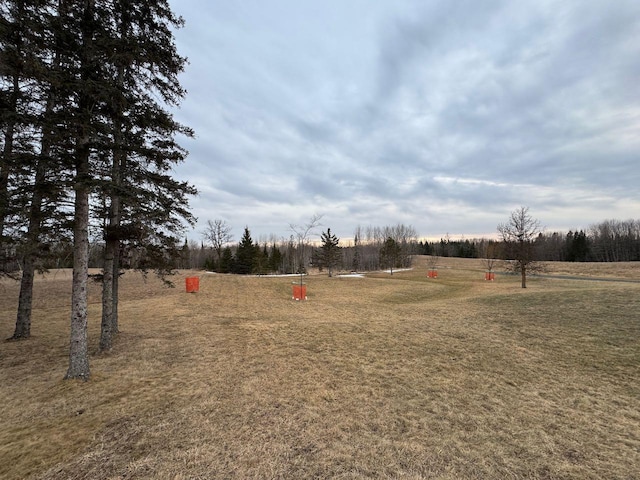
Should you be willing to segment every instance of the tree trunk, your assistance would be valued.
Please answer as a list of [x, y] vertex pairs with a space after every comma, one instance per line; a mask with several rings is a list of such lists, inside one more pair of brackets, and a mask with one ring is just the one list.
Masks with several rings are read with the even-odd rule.
[[20, 340], [30, 338], [31, 317], [33, 290], [33, 283], [35, 270], [34, 255], [29, 253], [24, 257], [17, 315], [14, 333], [10, 340]]
[[79, 54], [81, 71], [80, 78], [82, 84], [80, 88], [77, 112], [77, 127], [75, 152], [76, 156], [74, 222], [73, 266], [69, 367], [65, 378], [88, 380], [90, 375], [88, 352], [87, 324], [88, 316], [88, 274], [89, 246], [88, 231], [90, 207], [89, 203], [90, 157], [90, 134], [93, 98], [85, 89], [89, 87], [91, 75], [95, 67], [92, 56], [94, 0], [84, 0], [84, 10], [81, 22], [82, 38], [81, 50]]
[[112, 334], [116, 334], [119, 333], [118, 308], [118, 303], [120, 264], [120, 240], [118, 240], [116, 246], [115, 254], [113, 263], [113, 267], [112, 282], [113, 280], [112, 295], [113, 298], [112, 303], [112, 327], [111, 325]]
[[[85, 174], [80, 174], [75, 187], [76, 193], [75, 204], [74, 227], [72, 298], [71, 327], [69, 363], [69, 367], [65, 379], [76, 379], [89, 380], [90, 374], [88, 352], [87, 323], [87, 302], [89, 243], [88, 238], [89, 204], [89, 192], [85, 182]], [[79, 168], [80, 172], [88, 169], [88, 149], [86, 150], [86, 157]]]
[[100, 345], [100, 351], [107, 351], [111, 349], [113, 337], [117, 331], [117, 287], [118, 289], [117, 277], [119, 273], [119, 265], [116, 259], [119, 255], [119, 240], [117, 232], [120, 219], [119, 196], [117, 193], [112, 195], [109, 223], [106, 230], [106, 237], [103, 270], [102, 299], [102, 315]]
[[[108, 225], [105, 230], [105, 249], [103, 271], [102, 312], [100, 351], [111, 350], [113, 337], [117, 331], [117, 303], [118, 299], [117, 292], [118, 284], [116, 280], [119, 273], [119, 265], [116, 260], [119, 255], [120, 240], [121, 202], [122, 171], [126, 157], [123, 145], [123, 110], [124, 100], [120, 98], [115, 98], [115, 113], [113, 121], [113, 133], [114, 145], [111, 172], [111, 184], [109, 188], [110, 201]], [[124, 88], [124, 66], [119, 63], [116, 85], [121, 92]], [[126, 35], [127, 21], [123, 20], [121, 35]]]
[[4, 226], [6, 218], [8, 214], [9, 197], [8, 188], [10, 168], [10, 164], [9, 159], [12, 154], [13, 144], [13, 135], [14, 127], [12, 121], [6, 128], [4, 138], [4, 145], [1, 163], [0, 164], [0, 242], [3, 242]]
[[[12, 339], [27, 339], [30, 335], [34, 275], [42, 227], [43, 205], [45, 194], [45, 183], [48, 171], [50, 171], [50, 161], [52, 138], [52, 132], [44, 128], [40, 157], [37, 162], [33, 195], [29, 213], [29, 223], [26, 238], [26, 247], [23, 259], [23, 266], [15, 331]], [[53, 111], [55, 100], [55, 96], [52, 90], [48, 97], [45, 115], [49, 118]], [[58, 56], [56, 55], [55, 64], [58, 65]]]
[[[8, 216], [9, 204], [9, 179], [12, 168], [12, 161], [10, 160], [13, 155], [13, 149], [15, 130], [15, 120], [11, 116], [5, 128], [3, 152], [0, 161], [0, 253], [3, 264], [0, 267], [4, 270], [4, 264], [7, 260], [8, 255], [5, 255], [5, 241], [4, 237], [5, 223]], [[17, 74], [13, 76], [12, 86], [13, 90], [10, 99], [9, 111], [15, 114], [17, 109], [19, 82], [19, 77]]]
[[112, 347], [113, 338], [118, 332], [118, 322], [117, 309], [118, 305], [119, 249], [119, 239], [108, 239], [105, 245], [105, 249], [103, 269], [102, 298], [102, 317], [101, 326], [100, 351], [109, 351]]
[[[38, 163], [34, 185], [34, 191], [29, 216], [29, 224], [26, 239], [26, 244], [23, 259], [23, 268], [20, 289], [18, 307], [15, 330], [12, 339], [16, 340], [30, 338], [30, 333], [34, 275], [35, 274], [37, 251], [39, 247], [39, 243], [42, 221], [43, 185], [46, 175], [46, 158], [41, 158]], [[49, 156], [49, 150], [47, 147], [45, 155]]]
[[526, 288], [526, 266], [525, 264], [521, 264], [520, 266], [521, 274], [521, 284], [522, 288]]
[[[113, 327], [113, 279], [114, 271], [113, 267], [114, 259], [114, 249], [113, 240], [109, 238], [109, 234], [107, 234], [107, 238], [105, 246], [103, 269], [102, 294], [102, 318], [101, 322], [100, 351], [109, 351], [112, 347]], [[109, 226], [107, 230], [109, 232]]]

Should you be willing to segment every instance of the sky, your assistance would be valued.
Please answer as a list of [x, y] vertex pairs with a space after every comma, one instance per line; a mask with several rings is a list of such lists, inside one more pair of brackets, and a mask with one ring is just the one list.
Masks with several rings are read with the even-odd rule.
[[175, 168], [175, 177], [191, 181], [200, 192], [190, 203], [199, 223], [187, 235], [198, 242], [207, 220], [224, 219], [238, 242], [247, 226], [254, 240], [290, 237], [292, 225], [306, 225], [314, 214], [322, 215], [320, 231], [328, 228], [342, 240], [352, 237], [356, 227], [411, 225], [422, 239], [493, 237], [498, 224], [507, 222], [511, 212], [523, 205], [549, 232], [585, 229], [606, 219], [640, 219], [640, 2], [636, 0], [460, 0], [456, 1], [406, 0], [171, 0], [173, 12], [185, 18], [186, 26], [175, 33], [177, 49], [190, 61], [180, 81], [189, 92], [174, 117], [195, 130], [197, 137], [180, 142], [191, 152], [185, 162]]

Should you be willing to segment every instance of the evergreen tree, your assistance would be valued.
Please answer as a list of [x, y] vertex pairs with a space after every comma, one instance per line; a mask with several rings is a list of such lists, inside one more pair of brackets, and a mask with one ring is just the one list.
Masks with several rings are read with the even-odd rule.
[[222, 255], [220, 260], [219, 271], [222, 273], [233, 273], [235, 268], [234, 263], [233, 254], [231, 249], [228, 245], [222, 249]]
[[583, 262], [589, 260], [589, 241], [584, 231], [581, 230], [574, 233], [569, 232], [566, 239], [567, 245], [567, 260], [573, 262]]
[[351, 267], [354, 272], [358, 272], [361, 267], [360, 238], [357, 231], [354, 237], [354, 251], [352, 263], [352, 267]]
[[327, 268], [329, 277], [331, 277], [333, 273], [333, 268], [338, 265], [341, 255], [339, 244], [339, 240], [335, 235], [331, 233], [330, 228], [321, 234], [321, 241], [322, 243], [320, 251], [320, 257], [321, 265]]
[[263, 274], [267, 273], [269, 257], [267, 248], [265, 243], [262, 249], [257, 242], [254, 246], [254, 250], [253, 271], [258, 274]]
[[28, 2], [24, 0], [12, 0], [4, 2], [0, 5], [0, 205], [0, 275], [11, 275], [16, 268], [16, 254], [19, 247], [18, 243], [28, 221], [25, 213], [29, 208], [29, 201], [33, 192], [28, 188], [32, 182], [36, 160], [35, 148], [38, 132], [34, 125], [40, 110], [40, 90], [34, 80], [37, 74], [40, 53], [38, 41], [38, 32], [42, 30], [42, 15], [39, 11], [40, 1]]
[[253, 271], [255, 263], [255, 248], [248, 227], [245, 227], [242, 238], [237, 248], [235, 258], [235, 267], [234, 272], [240, 274], [249, 274]]
[[117, 285], [118, 271], [117, 260], [122, 241], [135, 242], [143, 251], [154, 253], [146, 258], [146, 265], [161, 275], [169, 273], [171, 260], [177, 254], [172, 249], [182, 231], [182, 220], [192, 222], [186, 197], [196, 192], [188, 183], [174, 181], [167, 173], [174, 164], [183, 160], [187, 153], [175, 143], [174, 136], [179, 133], [191, 136], [191, 131], [173, 120], [172, 116], [154, 99], [160, 97], [167, 105], [177, 105], [185, 93], [177, 78], [187, 60], [177, 54], [173, 41], [172, 28], [179, 28], [183, 22], [172, 14], [166, 1], [142, 0], [138, 2], [115, 2], [113, 10], [113, 37], [109, 39], [109, 46], [116, 53], [113, 57], [110, 77], [111, 101], [105, 107], [110, 123], [110, 133], [105, 136], [106, 147], [111, 149], [111, 173], [105, 180], [103, 190], [109, 201], [105, 232], [105, 255], [103, 285], [103, 309], [101, 349], [110, 349], [112, 333], [117, 332]]
[[274, 242], [271, 248], [269, 258], [269, 269], [273, 272], [279, 272], [281, 268], [283, 258], [280, 250]]
[[393, 275], [393, 269], [398, 263], [401, 253], [401, 248], [396, 241], [392, 238], [388, 237], [381, 248], [379, 253], [381, 266], [390, 268], [390, 274]]
[[86, 0], [81, 4], [75, 5], [74, 18], [78, 31], [75, 47], [77, 54], [77, 76], [73, 79], [74, 89], [77, 95], [77, 103], [73, 111], [74, 157], [74, 185], [73, 256], [71, 327], [69, 365], [65, 378], [76, 378], [86, 380], [90, 377], [87, 331], [89, 237], [88, 232], [90, 211], [89, 198], [92, 178], [91, 157], [91, 142], [97, 127], [94, 112], [100, 97], [99, 93], [105, 60], [99, 53], [96, 43], [100, 36], [100, 22], [94, 0]]
[[[66, 378], [89, 378], [86, 330], [89, 250], [88, 225], [92, 214], [104, 219], [106, 244], [103, 277], [103, 331], [100, 348], [109, 349], [112, 333], [117, 331], [117, 286], [120, 252], [123, 242], [143, 256], [139, 264], [162, 273], [169, 270], [179, 251], [178, 235], [182, 232], [184, 221], [191, 222], [187, 198], [196, 190], [186, 182], [179, 182], [170, 177], [171, 167], [185, 158], [187, 152], [175, 142], [175, 134], [192, 135], [191, 130], [177, 123], [163, 105], [176, 106], [185, 94], [177, 79], [186, 61], [176, 53], [172, 30], [181, 26], [183, 21], [173, 15], [166, 0], [126, 2], [51, 0], [11, 0], [0, 4], [0, 128], [2, 132], [0, 166], [0, 255], [19, 249], [24, 267], [14, 338], [29, 336], [33, 273], [44, 241], [53, 236], [63, 240], [66, 209], [58, 208], [66, 190], [73, 190], [73, 268], [70, 363]], [[90, 210], [90, 195], [105, 199], [103, 208]], [[8, 219], [20, 236], [7, 236]]]
[[[50, 246], [45, 243], [43, 236], [60, 240], [65, 236], [59, 229], [60, 224], [57, 220], [61, 215], [56, 211], [65, 189], [59, 178], [65, 167], [52, 156], [52, 143], [59, 120], [53, 116], [58, 87], [51, 85], [52, 72], [59, 72], [59, 56], [56, 48], [59, 38], [51, 33], [51, 17], [48, 13], [49, 2], [45, 0], [23, 1], [17, 0], [4, 3], [0, 28], [0, 77], [2, 81], [0, 119], [4, 142], [0, 162], [0, 258], [0, 270], [6, 271], [8, 256], [16, 255], [22, 270], [16, 325], [12, 340], [24, 339], [30, 337], [34, 273], [37, 268], [42, 268], [44, 257]], [[14, 232], [12, 236], [1, 234], [9, 224]], [[52, 53], [50, 42], [55, 46]]]

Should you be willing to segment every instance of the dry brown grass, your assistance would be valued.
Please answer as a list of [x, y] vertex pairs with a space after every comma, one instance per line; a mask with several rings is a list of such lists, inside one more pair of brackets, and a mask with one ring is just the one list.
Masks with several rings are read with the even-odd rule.
[[[164, 289], [155, 278], [144, 283], [136, 272], [123, 276], [120, 312], [122, 330], [110, 355], [97, 355], [99, 320], [99, 288], [92, 288], [90, 329], [92, 379], [86, 383], [62, 380], [67, 366], [70, 273], [61, 271], [38, 280], [32, 335], [29, 341], [2, 343], [0, 354], [0, 459], [0, 478], [146, 479], [157, 478], [410, 478], [611, 478], [640, 478], [640, 284], [535, 278], [524, 291], [517, 277], [499, 276], [496, 282], [484, 282], [480, 261], [443, 258], [438, 280], [426, 279], [424, 263], [410, 272], [371, 275], [366, 278], [307, 278], [309, 301], [292, 302], [290, 278], [259, 278], [200, 274], [200, 293], [184, 293], [184, 272], [176, 278], [177, 289]], [[0, 283], [0, 334], [5, 338], [12, 334], [17, 285]], [[594, 276], [639, 278], [639, 263]], [[566, 264], [553, 266], [562, 274], [583, 273]]]

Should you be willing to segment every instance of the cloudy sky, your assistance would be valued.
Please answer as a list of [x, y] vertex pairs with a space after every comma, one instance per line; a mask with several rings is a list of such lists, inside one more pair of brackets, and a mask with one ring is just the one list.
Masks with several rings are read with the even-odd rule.
[[196, 130], [197, 139], [183, 142], [191, 154], [175, 174], [194, 183], [201, 193], [191, 203], [200, 223], [189, 237], [197, 241], [206, 220], [223, 219], [232, 226], [237, 241], [247, 225], [255, 240], [270, 234], [289, 237], [289, 224], [305, 224], [313, 214], [323, 214], [322, 225], [342, 238], [351, 237], [356, 226], [412, 225], [422, 237], [494, 235], [498, 223], [506, 221], [511, 211], [523, 205], [550, 231], [583, 228], [606, 219], [640, 218], [640, 2], [636, 0], [460, 0], [235, 0], [172, 0], [173, 8], [187, 23], [176, 35], [179, 52], [189, 58], [190, 64], [181, 79], [189, 93], [176, 117]]

